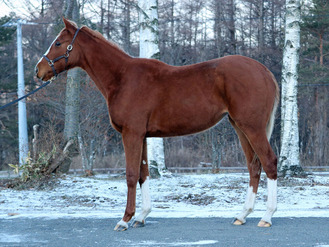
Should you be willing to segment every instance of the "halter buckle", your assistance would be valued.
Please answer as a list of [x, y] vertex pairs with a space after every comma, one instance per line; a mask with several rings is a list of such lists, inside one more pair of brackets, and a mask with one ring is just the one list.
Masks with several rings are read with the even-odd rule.
[[70, 43], [67, 47], [67, 51], [71, 51], [73, 49], [73, 45], [71, 44]]
[[49, 60], [48, 63], [49, 66], [54, 66], [54, 64], [53, 60]]

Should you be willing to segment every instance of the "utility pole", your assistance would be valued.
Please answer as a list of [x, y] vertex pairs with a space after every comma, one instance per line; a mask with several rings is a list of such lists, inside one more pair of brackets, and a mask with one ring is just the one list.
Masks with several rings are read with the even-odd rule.
[[[21, 166], [25, 162], [28, 155], [28, 135], [27, 128], [26, 105], [26, 98], [18, 102], [18, 120], [19, 142], [19, 163]], [[18, 81], [18, 85], [17, 92], [19, 98], [25, 95], [25, 89], [24, 74], [23, 61], [22, 38], [22, 21], [19, 19], [17, 22], [17, 63]]]
[[[18, 98], [24, 96], [25, 94], [24, 70], [23, 63], [22, 37], [22, 25], [35, 25], [38, 23], [31, 23], [24, 20], [19, 19], [16, 21], [11, 21], [4, 24], [3, 27], [16, 26], [17, 28], [17, 75], [18, 83], [17, 92]], [[26, 105], [26, 100], [24, 99], [18, 102], [18, 125], [19, 147], [19, 166], [25, 163], [28, 156], [28, 137], [27, 128]]]

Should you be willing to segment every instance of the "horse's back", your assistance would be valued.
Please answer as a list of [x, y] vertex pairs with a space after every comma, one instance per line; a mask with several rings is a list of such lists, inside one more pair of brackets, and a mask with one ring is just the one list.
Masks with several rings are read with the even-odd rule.
[[134, 73], [130, 72], [131, 82], [125, 91], [124, 104], [132, 106], [126, 112], [130, 112], [125, 118], [143, 119], [140, 114], [147, 116], [147, 136], [170, 136], [190, 134], [202, 131], [213, 126], [227, 113], [239, 116], [241, 110], [247, 112], [260, 111], [264, 100], [268, 105], [274, 103], [267, 98], [275, 88], [271, 86], [271, 74], [264, 66], [252, 59], [241, 56], [228, 56], [225, 57], [187, 66], [171, 66], [155, 60], [137, 59], [132, 69]]

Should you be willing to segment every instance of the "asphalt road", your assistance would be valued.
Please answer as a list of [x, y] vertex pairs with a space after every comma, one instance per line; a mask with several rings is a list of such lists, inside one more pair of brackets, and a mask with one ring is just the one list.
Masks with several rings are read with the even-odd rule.
[[104, 247], [109, 246], [206, 246], [249, 246], [275, 247], [288, 246], [304, 246], [329, 247], [329, 218], [273, 218], [274, 225], [270, 228], [258, 228], [257, 225], [259, 219], [249, 218], [246, 224], [242, 226], [235, 226], [231, 224], [231, 219], [223, 218], [149, 218], [146, 225], [141, 228], [131, 228], [123, 232], [114, 232], [113, 228], [119, 219], [68, 218], [61, 218], [57, 219], [12, 217], [7, 219], [0, 219], [0, 246], [21, 247], [34, 246], [65, 247], [72, 247], [81, 246], [85, 247], [100, 246]]

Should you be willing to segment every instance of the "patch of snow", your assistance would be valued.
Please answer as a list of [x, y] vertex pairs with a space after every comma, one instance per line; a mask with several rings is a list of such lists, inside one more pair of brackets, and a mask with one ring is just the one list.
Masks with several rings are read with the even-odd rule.
[[[17, 217], [44, 217], [48, 218], [71, 217], [116, 218], [121, 218], [125, 210], [127, 188], [125, 179], [112, 178], [105, 175], [99, 175], [92, 178], [88, 178], [70, 175], [60, 180], [58, 184], [54, 189], [43, 191], [32, 190], [18, 191], [11, 189], [0, 188], [0, 218]], [[249, 176], [245, 174], [210, 174], [206, 175], [175, 175], [150, 180], [150, 193], [153, 207], [149, 217], [224, 217], [233, 218], [242, 210], [249, 184]], [[273, 217], [328, 217], [329, 205], [329, 176], [313, 176], [305, 178], [296, 178], [282, 179], [278, 181], [278, 209]], [[266, 178], [262, 177], [255, 204], [255, 210], [249, 217], [262, 217], [266, 210], [267, 191], [266, 184]], [[137, 216], [141, 209], [141, 193], [139, 188], [137, 194]]]
[[43, 241], [34, 239], [31, 239], [28, 235], [24, 236], [25, 235], [8, 234], [4, 233], [0, 233], [0, 243], [9, 243], [13, 244], [14, 243], [23, 243], [27, 240], [25, 239], [29, 239], [30, 242], [41, 243], [48, 243], [47, 241]]
[[1, 241], [0, 242], [3, 243], [21, 243], [22, 241], [21, 236], [19, 235], [13, 235], [5, 234], [1, 233], [0, 236]]

